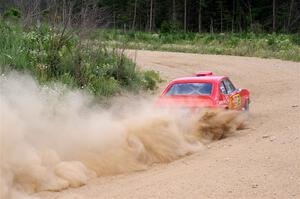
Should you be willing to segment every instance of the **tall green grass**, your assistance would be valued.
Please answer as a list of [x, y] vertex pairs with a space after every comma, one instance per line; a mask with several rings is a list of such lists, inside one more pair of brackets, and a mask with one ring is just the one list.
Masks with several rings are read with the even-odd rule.
[[111, 46], [119, 45], [120, 43], [125, 42], [127, 48], [136, 49], [161, 50], [163, 51], [186, 52], [194, 53], [213, 54], [248, 56], [262, 57], [267, 58], [277, 58], [285, 60], [300, 61], [300, 34], [278, 34], [256, 33], [224, 33], [220, 34], [198, 33], [185, 33], [181, 32], [169, 33], [160, 33], [134, 32], [130, 31], [126, 32], [118, 30], [97, 30], [90, 35], [92, 39], [97, 40], [100, 38], [105, 40]]
[[68, 85], [69, 87], [85, 89], [98, 96], [110, 96], [120, 92], [124, 89], [134, 91], [141, 89], [155, 89], [157, 81], [160, 81], [158, 73], [154, 72], [144, 72], [137, 70], [134, 63], [130, 60], [119, 50], [112, 48], [107, 48], [107, 46], [101, 43], [94, 44], [90, 42], [82, 42], [77, 34], [69, 30], [65, 30], [44, 25], [38, 28], [32, 28], [25, 31], [19, 26], [12, 22], [2, 21], [0, 23], [0, 64], [2, 72], [13, 70], [26, 71], [30, 73], [42, 84], [46, 84], [49, 82], [58, 81]]

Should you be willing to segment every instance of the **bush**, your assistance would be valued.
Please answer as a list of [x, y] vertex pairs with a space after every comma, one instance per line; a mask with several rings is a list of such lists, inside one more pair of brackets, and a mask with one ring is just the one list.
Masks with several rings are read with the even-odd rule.
[[21, 18], [21, 12], [18, 10], [14, 8], [9, 8], [11, 9], [7, 9], [4, 13], [3, 16], [6, 20], [7, 19], [17, 20]]
[[300, 33], [295, 34], [291, 35], [291, 40], [293, 44], [298, 45], [300, 46]]
[[162, 22], [160, 29], [160, 32], [163, 33], [175, 33], [179, 31], [180, 29], [180, 25], [176, 23], [174, 24], [175, 23], [171, 23], [169, 22], [166, 21]]
[[33, 28], [25, 32], [20, 27], [9, 22], [0, 21], [0, 64], [2, 71], [12, 70], [27, 71], [37, 78], [40, 83], [46, 83], [54, 81], [59, 81], [72, 87], [86, 89], [96, 95], [101, 96], [110, 96], [122, 91], [122, 89], [133, 90], [142, 89], [154, 89], [159, 79], [159, 76], [152, 75], [136, 70], [135, 64], [130, 60], [124, 56], [122, 52], [107, 47], [101, 43], [85, 42], [80, 41], [77, 35], [69, 31], [65, 31], [58, 28], [51, 28], [43, 24], [40, 28]]
[[[180, 52], [202, 53], [209, 54], [217, 54], [234, 55], [247, 56], [268, 57], [277, 58], [296, 61], [300, 61], [300, 34], [272, 34], [248, 32], [236, 33], [223, 33], [217, 34], [184, 32], [172, 31], [171, 25], [166, 23], [161, 28], [161, 32], [157, 34], [146, 32], [131, 32], [129, 33], [114, 31], [115, 34], [120, 34], [109, 41], [114, 41], [110, 43], [121, 42], [119, 43], [125, 42], [127, 48], [136, 49], [161, 50], [165, 51]], [[111, 30], [103, 30], [104, 34], [109, 34]], [[95, 41], [100, 38], [94, 37]]]
[[162, 80], [160, 78], [159, 73], [152, 70], [150, 71], [146, 71], [144, 74], [144, 87], [147, 89], [153, 90], [157, 88], [157, 82], [162, 82]]

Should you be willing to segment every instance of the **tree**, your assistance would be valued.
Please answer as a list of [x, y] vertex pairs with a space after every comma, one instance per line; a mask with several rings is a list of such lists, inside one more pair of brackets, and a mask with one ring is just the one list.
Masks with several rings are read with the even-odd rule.
[[134, 12], [132, 26], [132, 30], [136, 29], [135, 28], [136, 18], [137, 4], [137, 0], [135, 0], [134, 7]]
[[198, 32], [202, 32], [202, 1], [204, 0], [199, 0], [199, 6], [198, 21]]
[[172, 2], [172, 21], [174, 26], [176, 23], [177, 18], [176, 13], [176, 1], [174, 0]]
[[231, 32], [233, 33], [235, 29], [234, 30], [235, 16], [235, 0], [232, 0], [232, 8], [231, 23]]
[[220, 31], [223, 32], [223, 1], [221, 1], [220, 4], [220, 11], [221, 9], [220, 16], [220, 23], [221, 23], [220, 27]]
[[188, 31], [187, 30], [187, 0], [184, 0], [184, 32]]
[[152, 23], [153, 9], [153, 0], [150, 0], [150, 9], [149, 24], [149, 31], [152, 31]]
[[288, 28], [289, 29], [290, 29], [291, 19], [292, 13], [294, 2], [294, 0], [291, 0], [290, 6], [289, 9], [288, 22], [288, 26], [287, 24]]
[[250, 29], [252, 29], [253, 25], [252, 10], [252, 8], [251, 1], [249, 0], [246, 1], [246, 6], [248, 10], [249, 14], [250, 24]]
[[275, 12], [276, 8], [276, 2], [277, 1], [273, 0], [273, 6], [272, 4], [273, 10], [273, 16], [272, 20], [273, 18], [272, 23], [273, 21], [272, 25], [273, 23], [272, 29], [274, 33], [276, 30], [276, 23], [275, 25], [276, 21], [276, 16]]
[[[158, 1], [152, 0], [51, 0], [2, 0], [0, 7], [0, 12], [4, 13], [6, 9], [14, 8], [20, 11], [21, 15], [21, 21], [24, 26], [33, 24], [38, 25], [40, 20], [44, 20], [50, 22], [52, 19], [56, 23], [63, 23], [67, 22], [69, 27], [73, 26], [107, 28], [121, 28], [128, 27], [133, 30], [158, 31], [158, 28], [169, 26], [171, 28], [177, 27], [184, 31], [211, 32], [226, 32], [224, 31], [238, 32], [250, 30], [259, 30], [271, 32], [279, 31], [298, 32], [300, 28], [300, 0], [290, 0], [281, 1], [275, 0], [261, 0], [257, 1], [251, 0], [162, 0]], [[179, 19], [182, 26], [178, 27], [176, 26]]]

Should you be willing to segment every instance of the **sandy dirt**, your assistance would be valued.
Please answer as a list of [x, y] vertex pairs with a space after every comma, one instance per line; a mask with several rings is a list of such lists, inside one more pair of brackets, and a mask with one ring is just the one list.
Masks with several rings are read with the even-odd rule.
[[[128, 55], [133, 58], [142, 69], [151, 69], [159, 71], [163, 79], [168, 80], [177, 77], [191, 74], [197, 71], [210, 70], [217, 74], [223, 74], [229, 76], [236, 86], [248, 88], [251, 92], [250, 117], [248, 124], [249, 128], [240, 132], [234, 136], [209, 144], [201, 152], [191, 155], [168, 164], [159, 164], [145, 171], [124, 174], [116, 176], [101, 177], [90, 181], [86, 186], [74, 189], [70, 189], [60, 192], [45, 192], [36, 194], [43, 198], [300, 198], [300, 68], [300, 63], [270, 59], [253, 58], [232, 56], [208, 55], [144, 51], [127, 51]], [[164, 82], [160, 87], [159, 92], [168, 83]]]

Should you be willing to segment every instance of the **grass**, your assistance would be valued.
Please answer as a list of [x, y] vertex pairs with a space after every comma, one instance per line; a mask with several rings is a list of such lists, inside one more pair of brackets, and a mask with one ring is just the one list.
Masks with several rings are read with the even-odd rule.
[[126, 32], [118, 30], [97, 30], [91, 34], [91, 39], [96, 40], [100, 39], [106, 41], [111, 46], [117, 46], [121, 43], [126, 43], [126, 47], [130, 49], [135, 49], [158, 50], [162, 51], [185, 52], [193, 53], [212, 54], [247, 56], [269, 58], [275, 58], [300, 62], [300, 34], [278, 34], [256, 33], [224, 33], [220, 34], [196, 33], [184, 33], [180, 32], [174, 33], [158, 33], [136, 32], [131, 32], [133, 31]]
[[133, 91], [155, 89], [158, 81], [160, 81], [159, 74], [153, 71], [147, 71], [145, 72], [137, 70], [135, 64], [124, 55], [120, 50], [116, 50], [101, 43], [94, 45], [90, 42], [82, 42], [79, 36], [70, 30], [65, 30], [58, 28], [50, 27], [44, 24], [39, 28], [30, 28], [25, 31], [20, 26], [13, 22], [5, 21], [0, 19], [0, 62], [1, 72], [5, 72], [13, 70], [30, 72], [41, 84], [47, 84], [50, 82], [61, 82], [73, 88], [78, 88], [87, 90], [97, 96], [111, 96], [126, 90]]

